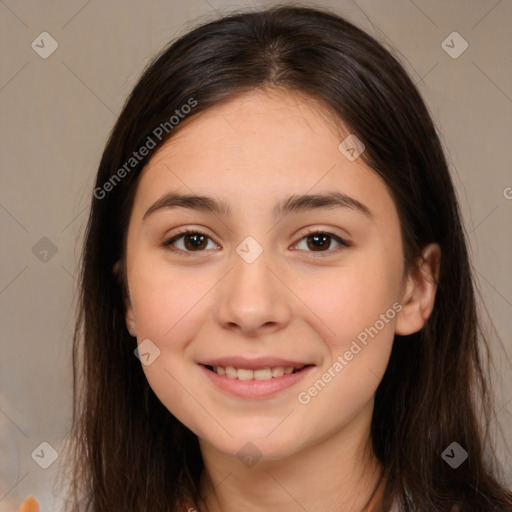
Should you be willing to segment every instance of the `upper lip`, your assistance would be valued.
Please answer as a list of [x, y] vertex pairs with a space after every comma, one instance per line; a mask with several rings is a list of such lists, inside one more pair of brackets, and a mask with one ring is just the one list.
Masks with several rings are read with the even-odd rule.
[[233, 356], [231, 357], [226, 357], [208, 360], [199, 363], [206, 366], [211, 366], [230, 367], [246, 369], [257, 369], [279, 367], [298, 367], [310, 365], [311, 363], [301, 361], [284, 359], [272, 357], [261, 357], [252, 359], [248, 359], [244, 357]]

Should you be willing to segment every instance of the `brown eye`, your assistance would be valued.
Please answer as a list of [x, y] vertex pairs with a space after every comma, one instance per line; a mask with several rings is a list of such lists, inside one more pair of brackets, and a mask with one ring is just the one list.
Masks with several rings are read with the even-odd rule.
[[331, 243], [331, 236], [324, 234], [317, 234], [313, 235], [309, 235], [306, 239], [308, 248], [314, 251], [319, 251], [330, 247]]
[[[335, 252], [345, 247], [349, 247], [351, 245], [339, 236], [326, 232], [318, 231], [316, 232], [311, 232], [300, 240], [296, 245], [298, 249], [307, 251], [308, 252]], [[339, 246], [331, 250], [330, 249], [334, 240]], [[305, 248], [299, 245], [305, 240]]]
[[208, 241], [211, 241], [208, 235], [199, 231], [188, 230], [172, 237], [164, 243], [164, 246], [176, 251], [180, 251], [185, 253], [190, 252], [201, 252], [208, 247]]
[[204, 235], [198, 234], [187, 234], [183, 236], [184, 241], [184, 245], [188, 251], [189, 250], [204, 249], [208, 243], [205, 243], [207, 239]]

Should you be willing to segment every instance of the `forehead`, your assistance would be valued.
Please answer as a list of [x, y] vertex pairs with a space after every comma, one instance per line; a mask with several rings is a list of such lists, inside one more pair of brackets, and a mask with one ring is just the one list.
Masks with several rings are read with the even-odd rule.
[[284, 91], [252, 91], [223, 102], [184, 121], [179, 131], [160, 148], [145, 167], [139, 181], [136, 202], [148, 207], [168, 190], [179, 190], [183, 193], [213, 195], [247, 208], [260, 208], [269, 200], [269, 208], [285, 195], [312, 193], [322, 190], [336, 190], [363, 202], [371, 201], [372, 207], [389, 209], [391, 200], [383, 180], [359, 158], [351, 162], [339, 148], [340, 142], [349, 134], [324, 106], [310, 97]]
[[[237, 95], [183, 121], [179, 132], [165, 143], [150, 160], [152, 166], [176, 151], [186, 150], [193, 146], [197, 153], [214, 152], [217, 160], [222, 158], [224, 153], [226, 160], [236, 155], [243, 156], [246, 151], [264, 143], [267, 151], [259, 157], [269, 159], [289, 150], [296, 151], [299, 144], [305, 144], [309, 147], [316, 146], [319, 150], [319, 143], [322, 138], [327, 145], [337, 141], [342, 136], [338, 133], [344, 130], [341, 123], [324, 104], [305, 94], [279, 89], [271, 90], [256, 90]], [[219, 149], [226, 150], [220, 153]]]

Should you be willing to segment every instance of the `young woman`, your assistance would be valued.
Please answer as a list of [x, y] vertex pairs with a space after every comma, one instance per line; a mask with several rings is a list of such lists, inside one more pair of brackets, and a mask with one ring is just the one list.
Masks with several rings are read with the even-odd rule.
[[436, 130], [418, 91], [395, 58], [370, 36], [338, 16], [315, 8], [281, 7], [258, 12], [232, 15], [195, 29], [169, 46], [146, 70], [127, 101], [109, 139], [98, 170], [82, 259], [81, 298], [74, 345], [75, 397], [71, 448], [72, 484], [68, 510], [113, 511], [385, 511], [512, 511], [511, 495], [500, 482], [486, 428], [493, 414], [479, 331], [472, 277], [456, 196]]

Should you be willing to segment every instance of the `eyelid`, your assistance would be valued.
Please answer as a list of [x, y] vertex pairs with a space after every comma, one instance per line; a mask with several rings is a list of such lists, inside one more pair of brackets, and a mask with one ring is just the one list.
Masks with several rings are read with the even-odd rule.
[[[292, 245], [294, 246], [298, 245], [301, 241], [309, 236], [317, 234], [325, 234], [339, 243], [338, 247], [324, 251], [302, 251], [315, 258], [326, 258], [330, 256], [338, 254], [342, 250], [350, 248], [353, 244], [352, 242], [348, 240], [344, 237], [329, 230], [333, 228], [322, 229], [324, 228], [315, 228], [307, 227], [299, 236], [300, 238]], [[292, 249], [299, 251], [298, 249]]]
[[329, 235], [340, 240], [348, 245], [351, 245], [351, 242], [344, 235], [338, 234], [332, 231], [335, 228], [321, 228], [323, 227], [317, 228], [318, 227], [313, 228], [309, 226], [307, 226], [304, 231], [300, 233], [301, 239], [309, 235], [320, 233]]
[[185, 235], [190, 234], [198, 234], [202, 235], [211, 240], [217, 245], [219, 245], [211, 236], [202, 229], [187, 227], [181, 229], [170, 237], [166, 237], [163, 243], [162, 242], [163, 247], [176, 253], [180, 255], [189, 256], [193, 256], [197, 253], [206, 252], [205, 250], [195, 251], [186, 251], [179, 249], [175, 248], [172, 244]]
[[[351, 247], [353, 244], [342, 236], [332, 232], [327, 229], [308, 227], [297, 236], [301, 237], [292, 245], [295, 246], [310, 235], [319, 234], [324, 234], [335, 240], [341, 245], [337, 248], [324, 251], [302, 251], [309, 253], [314, 257], [326, 257], [333, 254], [337, 254], [341, 250]], [[197, 234], [202, 235], [209, 239], [219, 246], [219, 245], [205, 230], [198, 228], [184, 227], [170, 237], [166, 237], [162, 245], [166, 248], [181, 255], [188, 256], [192, 256], [196, 253], [206, 252], [208, 250], [205, 249], [197, 251], [186, 251], [173, 247], [173, 243], [183, 236], [189, 234]], [[294, 249], [293, 250], [301, 251], [302, 250]]]
[[202, 228], [198, 228], [187, 226], [188, 227], [178, 228], [178, 229], [171, 237], [167, 237], [166, 240], [167, 242], [173, 239], [177, 238], [181, 235], [188, 234], [200, 234], [205, 236], [213, 240], [213, 237], [209, 234]]

